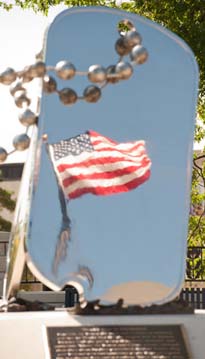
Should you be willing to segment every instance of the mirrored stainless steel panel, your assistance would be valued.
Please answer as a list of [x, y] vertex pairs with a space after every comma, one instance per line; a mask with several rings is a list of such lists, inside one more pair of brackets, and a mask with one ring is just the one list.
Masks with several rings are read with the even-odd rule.
[[19, 288], [24, 267], [25, 263], [25, 241], [27, 237], [28, 230], [30, 218], [30, 210], [34, 185], [33, 181], [35, 180], [34, 167], [34, 160], [37, 167], [36, 149], [37, 135], [38, 130], [36, 126], [34, 126], [31, 132], [31, 141], [26, 163], [24, 167], [18, 198], [15, 210], [15, 213], [10, 236], [8, 249], [7, 258], [6, 272], [4, 280], [4, 291], [3, 296], [6, 301], [10, 296], [15, 296], [16, 292]]
[[[187, 227], [189, 210], [189, 195], [191, 179], [193, 137], [198, 73], [193, 54], [186, 44], [178, 37], [164, 28], [141, 17], [116, 10], [105, 8], [72, 8], [63, 12], [55, 19], [48, 30], [46, 46], [46, 64], [53, 66], [63, 60], [68, 60], [80, 71], [86, 72], [91, 65], [99, 64], [105, 67], [116, 63], [119, 58], [114, 46], [119, 36], [117, 29], [118, 23], [125, 19], [132, 22], [141, 36], [149, 54], [148, 61], [142, 65], [136, 66], [132, 75], [128, 80], [106, 86], [99, 101], [94, 104], [72, 98], [73, 104], [69, 106], [64, 106], [56, 93], [48, 95], [44, 93], [42, 97], [37, 149], [38, 157], [36, 163], [29, 235], [26, 240], [27, 258], [28, 264], [36, 276], [52, 289], [59, 290], [68, 283], [73, 284], [79, 289], [82, 299], [91, 300], [99, 298], [108, 304], [124, 297], [125, 303], [148, 305], [154, 303], [160, 304], [169, 301], [177, 295], [183, 282], [185, 267]], [[67, 217], [65, 205], [47, 149], [48, 145], [83, 134], [88, 130], [92, 130], [119, 143], [141, 140], [145, 141], [147, 153], [152, 163], [150, 178], [144, 183], [131, 191], [105, 196], [86, 194], [66, 202]], [[86, 76], [75, 76], [68, 80], [61, 79], [52, 72], [59, 91], [67, 87], [79, 94], [90, 84]], [[126, 75], [130, 71], [126, 67]]]

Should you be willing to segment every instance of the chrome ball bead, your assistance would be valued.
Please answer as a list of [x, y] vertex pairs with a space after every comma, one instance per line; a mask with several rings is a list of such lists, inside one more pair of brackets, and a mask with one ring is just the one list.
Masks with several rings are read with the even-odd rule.
[[21, 124], [27, 127], [36, 123], [37, 122], [37, 118], [36, 114], [29, 109], [26, 109], [26, 110], [21, 113], [20, 112], [19, 118], [19, 122], [20, 120]]
[[124, 56], [130, 53], [130, 48], [127, 44], [126, 39], [123, 37], [122, 37], [118, 39], [115, 44], [115, 48], [116, 52], [121, 56]]
[[58, 77], [64, 80], [68, 80], [74, 77], [76, 72], [75, 66], [71, 63], [67, 61], [61, 61], [57, 63], [55, 67], [55, 70]]
[[125, 35], [124, 40], [125, 38], [125, 42], [128, 48], [132, 49], [134, 46], [139, 45], [141, 44], [142, 40], [142, 38], [140, 34], [135, 30], [132, 30], [128, 31]]
[[31, 75], [31, 70], [30, 72], [31, 68], [28, 66], [27, 67], [26, 66], [20, 75], [21, 79], [22, 78], [23, 83], [27, 83], [33, 80], [34, 77]]
[[43, 91], [49, 94], [55, 92], [57, 89], [57, 85], [56, 81], [53, 77], [46, 75], [45, 77], [44, 75], [43, 82]]
[[24, 91], [23, 92], [19, 94], [18, 95], [18, 92], [16, 96], [14, 96], [14, 100], [17, 107], [22, 108], [25, 106], [29, 107], [28, 106], [30, 105], [31, 101], [26, 95]]
[[118, 77], [122, 80], [126, 80], [128, 79], [132, 76], [133, 70], [133, 68], [129, 63], [125, 62], [121, 62], [123, 61], [119, 62], [116, 66], [116, 73], [120, 76]]
[[45, 63], [41, 61], [37, 61], [36, 63], [30, 66], [29, 71], [31, 77], [35, 78], [39, 77], [43, 77], [46, 73], [46, 67]]
[[8, 155], [6, 150], [4, 148], [0, 147], [0, 162], [4, 162], [7, 158]]
[[96, 83], [100, 83], [106, 81], [106, 70], [100, 65], [93, 65], [89, 67], [88, 72], [88, 78], [91, 82]]
[[146, 62], [148, 58], [148, 53], [146, 49], [147, 48], [145, 48], [141, 45], [136, 45], [132, 50], [130, 56], [131, 60], [137, 64], [142, 64]]
[[111, 84], [115, 84], [115, 83], [119, 82], [119, 76], [116, 72], [116, 65], [111, 65], [106, 69], [107, 77], [107, 82]]
[[21, 91], [21, 93], [24, 92], [26, 92], [26, 90], [23, 86], [23, 85], [21, 81], [17, 81], [17, 82], [12, 83], [10, 87], [10, 92], [13, 97], [17, 92]]
[[15, 138], [13, 140], [13, 145], [16, 150], [21, 151], [22, 151], [28, 148], [30, 143], [30, 139], [28, 135], [26, 134], [22, 134], [15, 136]]
[[11, 68], [7, 68], [5, 71], [0, 74], [0, 83], [4, 84], [5, 85], [9, 85], [15, 81], [17, 76], [16, 72]]
[[92, 103], [93, 103], [97, 102], [100, 98], [101, 96], [101, 92], [100, 88], [96, 86], [91, 85], [87, 87], [86, 87], [83, 94], [85, 101]]
[[121, 20], [118, 24], [118, 31], [120, 35], [120, 36], [124, 36], [126, 33], [127, 32], [130, 30], [131, 30], [135, 29], [134, 25], [131, 21], [127, 19], [125, 19]]
[[59, 97], [61, 102], [65, 105], [71, 105], [75, 103], [77, 101], [78, 97], [75, 91], [69, 88], [65, 88], [60, 91], [59, 92]]

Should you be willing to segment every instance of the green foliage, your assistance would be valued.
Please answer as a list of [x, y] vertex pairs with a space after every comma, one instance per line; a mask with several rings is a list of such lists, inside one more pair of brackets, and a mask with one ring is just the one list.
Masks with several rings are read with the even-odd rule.
[[13, 7], [13, 5], [12, 4], [8, 4], [4, 2], [1, 2], [0, 0], [0, 7], [4, 8], [3, 9], [8, 11], [12, 9]]
[[205, 267], [205, 261], [203, 249], [199, 248], [194, 248], [195, 250], [195, 254], [193, 251], [193, 257], [192, 255], [187, 257], [187, 277], [192, 280], [202, 280], [204, 279]]
[[0, 215], [0, 231], [3, 231], [10, 232], [11, 228], [11, 222], [6, 220], [2, 217]]
[[[7, 11], [11, 9], [15, 6], [19, 6], [23, 9], [31, 9], [36, 12], [41, 12], [45, 15], [47, 15], [50, 8], [59, 4], [64, 5], [69, 7], [76, 6], [97, 6], [101, 5], [102, 6], [106, 5], [106, 1], [102, 0], [51, 0], [53, 1], [45, 0], [30, 0], [22, 1], [16, 0], [14, 5], [7, 5], [6, 2], [0, 2], [0, 6], [4, 7]], [[109, 3], [112, 4], [112, 1]]]
[[205, 247], [205, 160], [205, 155], [201, 154], [197, 155], [195, 152], [194, 156], [193, 163], [192, 189], [191, 194], [191, 201], [192, 205], [191, 212], [189, 219], [188, 246], [195, 247], [191, 251], [190, 256], [188, 251], [187, 262], [187, 276], [189, 279], [196, 280], [204, 279], [205, 275], [205, 251], [200, 247]]
[[1, 207], [8, 209], [9, 211], [13, 211], [15, 208], [15, 202], [11, 197], [12, 195], [13, 194], [1, 188], [0, 189], [0, 208], [3, 208]]
[[[7, 191], [0, 187], [0, 210], [4, 208], [5, 208], [10, 211], [14, 211], [15, 207], [15, 202], [12, 198], [12, 193]], [[8, 221], [1, 216], [0, 217], [0, 231], [5, 231], [9, 232], [11, 229], [11, 223], [12, 222]], [[0, 170], [0, 172], [0, 180], [1, 182], [1, 177], [2, 175]]]

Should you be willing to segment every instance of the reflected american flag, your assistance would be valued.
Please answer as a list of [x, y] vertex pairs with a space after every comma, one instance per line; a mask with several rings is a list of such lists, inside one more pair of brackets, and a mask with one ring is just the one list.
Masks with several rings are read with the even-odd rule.
[[96, 195], [107, 195], [116, 194], [129, 191], [134, 189], [149, 179], [150, 175], [151, 161], [146, 152], [145, 144], [144, 140], [121, 143], [118, 143], [94, 131], [91, 130], [72, 138], [48, 145], [50, 155], [57, 177], [65, 195], [69, 199], [74, 199], [88, 193]]

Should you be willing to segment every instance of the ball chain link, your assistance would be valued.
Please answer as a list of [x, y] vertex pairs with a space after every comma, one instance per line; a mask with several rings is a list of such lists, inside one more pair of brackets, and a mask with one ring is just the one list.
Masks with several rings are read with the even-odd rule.
[[[101, 97], [103, 88], [108, 84], [115, 84], [120, 81], [127, 80], [133, 75], [133, 66], [143, 64], [147, 61], [148, 55], [146, 48], [142, 46], [142, 38], [135, 28], [131, 21], [124, 19], [118, 23], [118, 31], [120, 36], [115, 43], [115, 49], [120, 58], [116, 64], [111, 65], [106, 68], [97, 64], [90, 66], [87, 71], [78, 71], [75, 66], [71, 62], [64, 60], [60, 61], [54, 66], [47, 66], [43, 61], [39, 60], [35, 63], [26, 67], [21, 71], [16, 72], [13, 68], [8, 68], [0, 74], [0, 84], [10, 86], [10, 93], [14, 98], [15, 105], [23, 110], [19, 115], [19, 122], [26, 127], [26, 133], [17, 135], [13, 140], [13, 145], [14, 149], [9, 154], [4, 148], [0, 147], [0, 162], [4, 162], [10, 154], [16, 151], [22, 151], [28, 148], [30, 143], [30, 139], [27, 133], [29, 126], [37, 124], [38, 116], [32, 111], [29, 108], [31, 101], [27, 95], [26, 85], [36, 78], [42, 78], [42, 90], [47, 94], [57, 93], [61, 102], [65, 105], [69, 106], [74, 104], [79, 100], [83, 100], [89, 103], [96, 103]], [[82, 96], [78, 96], [74, 90], [68, 87], [58, 90], [57, 86], [57, 82], [54, 77], [48, 74], [48, 71], [54, 72], [56, 76], [62, 80], [68, 80], [72, 79], [77, 75], [82, 76], [86, 76], [92, 84], [87, 86], [84, 90]], [[122, 59], [128, 54], [130, 58], [129, 62]]]

